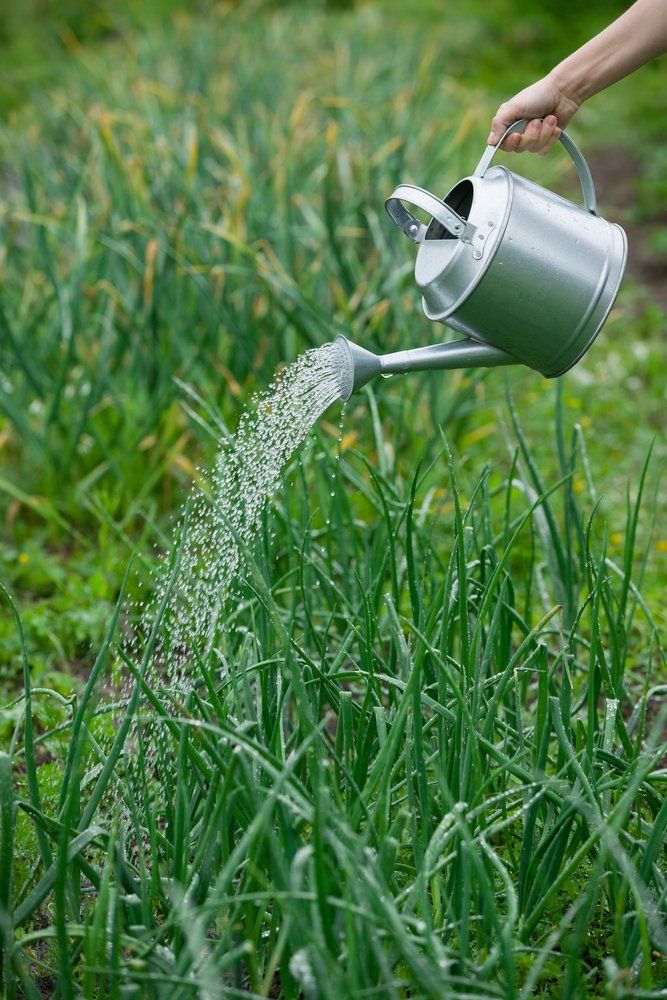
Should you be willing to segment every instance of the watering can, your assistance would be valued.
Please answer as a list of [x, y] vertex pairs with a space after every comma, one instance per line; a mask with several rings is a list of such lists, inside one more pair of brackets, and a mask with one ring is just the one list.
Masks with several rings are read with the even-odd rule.
[[[432, 369], [444, 370], [524, 364], [549, 378], [563, 374], [583, 357], [603, 325], [617, 296], [627, 259], [627, 238], [621, 227], [598, 216], [594, 184], [588, 164], [573, 140], [562, 131], [559, 138], [575, 165], [583, 191], [583, 208], [500, 165], [491, 164], [506, 135], [526, 128], [526, 118], [509, 126], [497, 146], [487, 146], [473, 174], [459, 181], [442, 200], [426, 190], [401, 183], [384, 204], [396, 226], [418, 246], [414, 272], [426, 316], [463, 334], [464, 339], [378, 356], [339, 335], [349, 363], [343, 398], [347, 398], [376, 376]], [[432, 218], [425, 226], [405, 207], [405, 203], [420, 208]]]

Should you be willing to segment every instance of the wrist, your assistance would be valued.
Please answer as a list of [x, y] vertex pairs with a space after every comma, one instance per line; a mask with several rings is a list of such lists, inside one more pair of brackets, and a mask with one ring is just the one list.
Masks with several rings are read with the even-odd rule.
[[546, 79], [559, 95], [574, 106], [573, 110], [577, 110], [586, 99], [591, 96], [587, 86], [588, 81], [570, 62], [569, 58], [559, 64], [547, 75]]

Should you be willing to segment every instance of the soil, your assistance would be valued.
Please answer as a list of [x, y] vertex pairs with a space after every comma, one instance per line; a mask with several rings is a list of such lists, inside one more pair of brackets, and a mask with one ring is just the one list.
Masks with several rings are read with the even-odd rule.
[[636, 199], [635, 182], [640, 173], [641, 163], [632, 151], [626, 148], [594, 149], [587, 158], [595, 183], [598, 200], [604, 217], [612, 221], [618, 221], [626, 231], [628, 239], [628, 273], [644, 286], [658, 305], [667, 313], [667, 262], [651, 250], [651, 238], [658, 228], [667, 227], [667, 206], [657, 206], [656, 216], [649, 222], [637, 222], [633, 220], [631, 211]]

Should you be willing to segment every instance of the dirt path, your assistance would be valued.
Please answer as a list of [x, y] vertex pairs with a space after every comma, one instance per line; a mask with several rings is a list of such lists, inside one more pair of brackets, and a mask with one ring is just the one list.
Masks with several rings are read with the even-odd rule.
[[664, 256], [659, 256], [651, 249], [650, 240], [659, 227], [667, 227], [667, 205], [657, 206], [655, 217], [649, 222], [637, 222], [632, 219], [632, 208], [636, 200], [636, 180], [640, 173], [641, 165], [637, 157], [627, 148], [596, 149], [587, 157], [595, 181], [598, 198], [604, 217], [622, 224], [628, 236], [628, 273], [644, 285], [656, 302], [667, 314], [667, 261]]

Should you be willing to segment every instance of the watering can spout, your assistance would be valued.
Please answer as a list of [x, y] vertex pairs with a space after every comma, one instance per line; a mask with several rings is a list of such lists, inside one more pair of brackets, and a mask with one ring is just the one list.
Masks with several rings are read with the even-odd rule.
[[347, 400], [354, 393], [380, 374], [382, 370], [381, 358], [351, 341], [339, 334], [335, 339], [336, 344], [340, 345], [344, 354], [343, 368], [340, 373], [342, 387], [341, 398]]
[[415, 371], [460, 369], [509, 365], [518, 363], [516, 359], [498, 348], [466, 338], [456, 341], [378, 356], [340, 335], [335, 339], [345, 350], [347, 368], [342, 377], [343, 387], [341, 398], [346, 399], [378, 375], [391, 375]]

